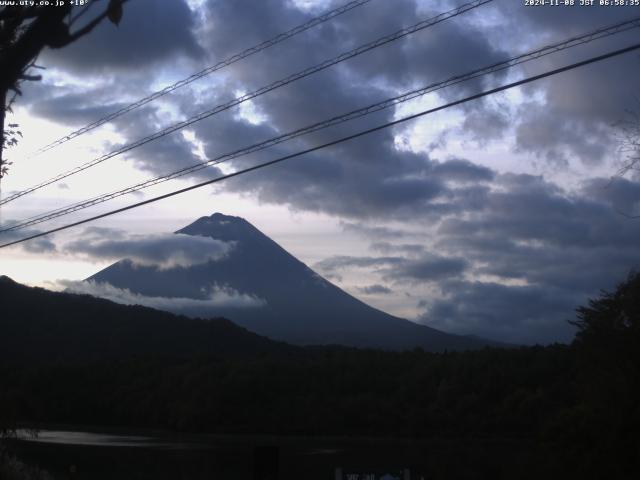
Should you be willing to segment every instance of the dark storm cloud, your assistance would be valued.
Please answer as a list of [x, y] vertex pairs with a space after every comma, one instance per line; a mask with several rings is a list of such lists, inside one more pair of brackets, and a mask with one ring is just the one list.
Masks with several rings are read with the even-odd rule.
[[[255, 101], [255, 106], [268, 118], [266, 123], [255, 125], [226, 112], [191, 127], [210, 158], [326, 118], [379, 101], [414, 83], [450, 75], [454, 62], [458, 66], [474, 60], [494, 60], [499, 54], [481, 37], [469, 18], [461, 16], [401, 41], [263, 96]], [[489, 180], [487, 171], [461, 159], [435, 165], [427, 155], [397, 151], [393, 131], [387, 130], [360, 141], [351, 142], [288, 164], [286, 168], [274, 168], [234, 179], [224, 188], [251, 196], [263, 202], [284, 203], [295, 209], [330, 213], [350, 217], [399, 216], [410, 217], [414, 208], [428, 208], [440, 215], [442, 204], [430, 206], [435, 200], [451, 194], [445, 184], [447, 180], [472, 181]], [[227, 70], [225, 82], [196, 96], [185, 90], [172, 99], [174, 107], [188, 116], [229, 100], [240, 91], [249, 91], [377, 37], [445, 10], [444, 6], [435, 11], [417, 11], [413, 1], [404, 0], [400, 2], [379, 2], [362, 8], [333, 20], [246, 62], [240, 62]], [[199, 36], [212, 62], [272, 36], [286, 25], [294, 26], [310, 16], [283, 0], [256, 2], [244, 0], [237, 2], [210, 1], [203, 7], [208, 22]], [[156, 175], [197, 163], [192, 151], [194, 146], [177, 132], [168, 137], [151, 143], [128, 154], [138, 167]], [[391, 120], [394, 110], [381, 112], [351, 124], [318, 132], [311, 137], [253, 156], [255, 160], [272, 158]], [[99, 115], [108, 87], [104, 87], [105, 94], [94, 96], [91, 103], [74, 97], [72, 92], [40, 107], [41, 114], [71, 120]], [[167, 113], [148, 107], [120, 119], [115, 124], [129, 143], [173, 122], [165, 120]], [[221, 172], [213, 170], [198, 174], [208, 178]], [[457, 53], [441, 51], [442, 41]], [[429, 58], [428, 68], [414, 58]], [[129, 13], [132, 23], [137, 17], [137, 10]], [[177, 43], [187, 49], [188, 42], [184, 38]], [[161, 15], [173, 15], [177, 21], [181, 17], [168, 11]], [[194, 29], [190, 19], [184, 29]]]
[[[624, 17], [623, 13], [595, 8], [599, 15], [562, 13], [563, 22], [558, 22], [555, 13], [531, 12], [520, 4], [516, 7], [500, 2], [439, 25], [268, 94], [256, 100], [255, 104], [268, 119], [268, 125], [257, 126], [231, 119], [196, 128], [197, 137], [204, 142], [207, 155], [229, 151], [258, 138], [266, 139], [275, 131], [284, 132], [379, 100], [408, 87], [439, 80], [508, 58], [514, 46], [507, 44], [481, 21], [483, 14], [500, 15], [505, 24], [501, 34], [513, 30], [537, 47]], [[558, 167], [564, 167], [574, 158], [591, 165], [602, 161], [613, 146], [611, 123], [620, 118], [633, 87], [625, 78], [633, 78], [636, 67], [630, 57], [610, 62], [611, 67], [589, 67], [588, 74], [570, 73], [531, 87], [530, 92], [543, 92], [546, 98], [543, 105], [527, 104], [511, 117], [507, 110], [481, 101], [464, 106], [464, 127], [455, 131], [482, 143], [490, 139], [498, 139], [514, 125], [518, 150], [532, 153]], [[286, 174], [263, 173], [260, 185], [250, 176], [234, 181], [229, 188], [234, 191], [253, 191], [261, 201], [288, 204], [294, 208], [354, 216], [370, 216], [377, 210], [384, 214], [407, 201], [426, 199], [410, 195], [399, 199], [397, 191], [411, 191], [415, 184], [405, 185], [400, 179], [418, 175], [428, 167], [428, 156], [416, 159], [395, 149], [392, 132], [385, 132], [365, 145], [379, 145], [383, 148], [361, 148], [356, 141], [340, 148], [338, 152], [313, 156], [323, 163], [321, 167], [289, 166]], [[380, 2], [359, 9], [349, 13], [259, 55], [228, 68], [227, 89], [230, 94], [235, 90], [250, 91], [372, 39], [376, 36], [435, 14], [432, 10], [417, 9], [411, 0]], [[302, 21], [309, 16], [284, 0], [224, 2], [211, 0], [204, 6], [208, 22], [200, 38], [211, 59], [221, 59]], [[501, 81], [499, 76], [486, 78], [475, 84], [464, 84], [440, 93], [449, 100]], [[361, 128], [390, 120], [392, 112], [384, 112], [356, 124]], [[299, 143], [305, 146], [336, 138], [337, 129], [314, 134], [314, 141]], [[396, 186], [389, 195], [389, 208], [380, 208], [375, 198], [389, 194], [380, 178]], [[566, 56], [544, 58], [539, 64], [552, 66], [574, 57]], [[343, 200], [325, 204], [317, 195], [329, 188], [325, 197]], [[369, 169], [379, 169], [378, 180], [363, 170], [365, 159]], [[384, 161], [394, 166], [390, 172], [380, 170]], [[524, 71], [537, 71], [541, 68], [526, 65]], [[586, 55], [595, 50], [590, 48], [579, 50]], [[348, 158], [347, 167], [336, 163]], [[275, 149], [275, 155], [290, 150]], [[531, 30], [522, 33], [523, 23]], [[366, 182], [370, 189], [357, 188]], [[434, 184], [421, 189], [433, 191]], [[371, 209], [363, 208], [363, 203], [371, 204]], [[291, 184], [299, 186], [292, 193]]]
[[324, 272], [332, 273], [336, 271], [351, 268], [361, 268], [370, 269], [379, 274], [387, 281], [397, 283], [414, 283], [431, 282], [459, 276], [463, 273], [467, 266], [466, 260], [456, 258], [448, 258], [432, 254], [426, 253], [417, 258], [408, 258], [391, 256], [381, 257], [368, 257], [338, 256], [330, 257], [320, 262], [316, 263], [314, 267]]
[[[626, 110], [637, 94], [637, 88], [628, 78], [636, 78], [640, 73], [640, 60], [636, 52], [555, 76], [549, 79], [532, 84], [524, 89], [530, 97], [536, 93], [544, 98], [543, 103], [525, 104], [515, 116], [517, 146], [522, 151], [533, 153], [559, 167], [566, 166], [571, 158], [588, 166], [604, 162], [615, 153], [617, 128], [616, 124], [624, 119]], [[523, 16], [511, 2], [504, 2], [504, 9], [511, 23], [504, 28], [517, 30], [534, 45], [563, 39], [579, 33], [585, 33], [607, 25], [636, 17], [637, 13], [633, 8], [584, 7], [552, 12], [541, 9]], [[629, 32], [546, 58], [524, 67], [525, 71], [530, 74], [581, 60], [635, 43], [637, 35], [637, 28]]]
[[596, 199], [607, 203], [613, 206], [618, 212], [629, 214], [636, 214], [640, 206], [640, 183], [636, 181], [632, 181], [626, 178], [621, 177], [617, 177], [612, 179], [605, 179], [597, 178], [589, 180], [584, 186], [582, 192], [586, 197]]
[[465, 159], [451, 159], [445, 162], [434, 162], [432, 166], [432, 173], [446, 180], [461, 182], [487, 182], [495, 179], [495, 172], [486, 167], [475, 164]]
[[26, 252], [39, 254], [42, 253], [54, 253], [56, 250], [56, 246], [54, 242], [50, 239], [41, 237], [36, 239], [30, 240], [24, 243], [22, 247]]
[[[229, 190], [254, 196], [263, 202], [287, 204], [293, 209], [322, 212], [353, 218], [370, 217], [411, 217], [416, 209], [428, 210], [438, 214], [451, 207], [439, 201], [443, 198], [459, 197], [461, 202], [474, 201], [473, 197], [484, 194], [483, 187], [477, 184], [492, 180], [494, 174], [487, 168], [475, 165], [465, 159], [455, 159], [445, 162], [433, 162], [426, 155], [396, 151], [391, 132], [384, 132], [344, 145], [296, 159], [284, 165], [263, 170], [257, 175], [252, 174], [233, 179], [226, 186]], [[231, 141], [235, 138], [256, 139], [257, 132], [260, 139], [269, 138], [268, 127], [252, 125], [234, 120], [238, 133], [223, 127], [209, 135], [214, 138], [208, 142], [207, 152], [232, 151]], [[305, 148], [303, 143], [297, 149], [287, 145], [254, 158], [265, 160]], [[470, 185], [454, 187], [449, 183]], [[313, 145], [320, 142], [309, 142]]]
[[[288, 204], [294, 209], [329, 213], [349, 217], [369, 217], [396, 214], [405, 216], [411, 214], [405, 209], [429, 203], [446, 192], [445, 186], [439, 179], [423, 174], [424, 159], [417, 155], [407, 153], [393, 155], [389, 148], [382, 145], [377, 157], [361, 157], [361, 162], [350, 152], [330, 152], [309, 156], [303, 160], [267, 170], [258, 175], [240, 177], [229, 183], [230, 189], [240, 192], [252, 191], [263, 202]], [[382, 164], [384, 160], [389, 161], [387, 165]]]
[[486, 198], [485, 209], [442, 221], [437, 231], [435, 248], [450, 255], [463, 253], [469, 268], [467, 273], [472, 276], [495, 279], [472, 282], [445, 283], [440, 287], [445, 298], [432, 304], [424, 316], [434, 326], [448, 326], [459, 333], [464, 322], [472, 331], [506, 341], [526, 341], [549, 342], [559, 339], [568, 340], [572, 331], [563, 320], [573, 318], [573, 309], [604, 288], [611, 288], [632, 269], [640, 267], [640, 251], [636, 245], [640, 234], [640, 224], [618, 214], [612, 206], [614, 201], [632, 203], [637, 200], [639, 184], [624, 179], [617, 188], [605, 189], [606, 179], [592, 179], [579, 193], [571, 195], [539, 177], [509, 174], [500, 176], [497, 187]]
[[[438, 80], [507, 58], [523, 45], [504, 42], [504, 36], [516, 34], [533, 47], [630, 16], [630, 9], [574, 8], [561, 9], [530, 9], [516, 2], [495, 2], [256, 99], [255, 106], [267, 117], [267, 123], [255, 126], [227, 114], [192, 127], [210, 157], [239, 147], [384, 98], [415, 85]], [[133, 79], [128, 86], [136, 90], [144, 72], [140, 66], [153, 61], [200, 53], [196, 36], [202, 45], [202, 65], [214, 63], [308, 19], [311, 15], [285, 0], [239, 1], [208, 0], [198, 14], [191, 12], [183, 0], [163, 3], [140, 0], [131, 3], [117, 32], [108, 21], [96, 32], [60, 54], [60, 66], [90, 68], [99, 63], [109, 66], [112, 61]], [[418, 178], [430, 169], [430, 157], [396, 151], [392, 130], [362, 142], [356, 142], [312, 156], [320, 165], [288, 166], [286, 171], [244, 177], [229, 184], [230, 190], [255, 194], [261, 201], [287, 204], [296, 209], [365, 217], [404, 210], [411, 203], [420, 208], [441, 194], [441, 185]], [[519, 151], [531, 152], [561, 167], [574, 157], [588, 164], [598, 163], [612, 150], [611, 123], [622, 112], [633, 86], [625, 80], [639, 67], [629, 58], [612, 61], [610, 68], [590, 67], [588, 74], [570, 73], [530, 88], [546, 95], [545, 105], [528, 104], [511, 118], [507, 110], [481, 101], [464, 106], [464, 126], [455, 131], [481, 142], [498, 138], [515, 125]], [[410, 0], [376, 2], [357, 9], [231, 67], [205, 82], [216, 86], [200, 96], [186, 90], [172, 101], [182, 114], [191, 115], [234, 96], [238, 91], [250, 91], [380, 36], [450, 8], [455, 5], [422, 5]], [[180, 138], [134, 157], [140, 167], [153, 173], [166, 173], [168, 166], [181, 167], [192, 161]], [[43, 115], [68, 119], [98, 116], [109, 103], [97, 97], [91, 102], [74, 99], [72, 93], [40, 108]], [[494, 77], [441, 92], [446, 99], [456, 97], [501, 80]], [[302, 148], [356, 130], [351, 125], [314, 134], [313, 140], [295, 143]], [[392, 110], [357, 123], [361, 129], [391, 119]], [[135, 123], [157, 127], [156, 113], [151, 109], [135, 118]], [[130, 141], [138, 138], [138, 128], [117, 127]], [[490, 29], [484, 18], [500, 18], [501, 29]], [[114, 97], [120, 97], [125, 81], [114, 85]], [[273, 150], [274, 155], [291, 152], [284, 147]], [[165, 153], [166, 159], [155, 162], [151, 157]], [[541, 65], [558, 62], [551, 57], [542, 60]], [[202, 16], [204, 23], [200, 26], [195, 18]], [[128, 41], [135, 32], [137, 43]], [[107, 100], [109, 88], [101, 96]]]
[[361, 268], [379, 267], [384, 266], [401, 264], [405, 260], [401, 257], [365, 257], [343, 256], [334, 256], [321, 261], [315, 264], [314, 267], [324, 272], [332, 273], [334, 271], [352, 267]]
[[461, 126], [454, 132], [458, 135], [470, 135], [472, 140], [476, 142], [480, 145], [485, 145], [490, 141], [500, 139], [508, 128], [510, 124], [511, 118], [506, 109], [501, 111], [495, 108], [484, 108], [480, 109], [476, 108], [466, 112], [464, 120]]
[[[604, 162], [615, 149], [615, 123], [623, 119], [630, 102], [637, 94], [636, 86], [627, 80], [640, 75], [640, 58], [634, 53], [562, 74], [522, 87], [526, 98], [540, 98], [534, 102], [527, 102], [516, 112], [509, 112], [508, 101], [492, 107], [487, 100], [466, 104], [462, 109], [465, 117], [462, 129], [456, 131], [456, 135], [465, 135], [482, 144], [489, 140], [499, 139], [515, 125], [517, 146], [522, 151], [534, 154], [557, 168], [566, 167], [571, 160], [590, 165]], [[523, 52], [589, 32], [601, 27], [636, 17], [637, 13], [634, 8], [580, 7], [563, 9], [523, 7], [522, 2], [496, 2], [492, 7], [500, 20], [496, 28], [481, 26], [482, 22], [468, 32], [476, 35], [478, 45], [487, 39], [491, 45], [500, 45], [503, 52], [488, 49], [474, 52], [473, 58], [467, 59], [464, 55], [452, 55], [447, 58], [454, 62], [459, 59], [464, 72], [491, 63], [498, 58], [502, 60]], [[523, 72], [517, 76], [536, 74], [634, 43], [637, 33], [636, 29], [626, 33], [525, 64], [512, 70]], [[445, 92], [445, 98], [458, 98], [462, 92], [455, 88], [451, 93]], [[463, 44], [465, 39], [445, 43], [451, 49]], [[484, 85], [503, 83], [505, 79], [494, 79]], [[518, 38], [518, 42], [509, 45], [508, 38]], [[470, 87], [466, 87], [466, 92], [475, 91]], [[458, 71], [452, 64], [450, 71]], [[495, 96], [491, 100], [503, 98]]]
[[[122, 154], [138, 168], [153, 175], [163, 175], [201, 163], [201, 159], [195, 153], [196, 145], [184, 136], [184, 130], [147, 142], [142, 145]], [[168, 126], [173, 125], [176, 121], [166, 112], [150, 104], [118, 119], [114, 123], [117, 130], [126, 138], [122, 143], [111, 145], [107, 151], [113, 151], [145, 139]], [[220, 175], [221, 171], [216, 166], [210, 166], [200, 171], [199, 175], [210, 177]]]
[[[476, 62], [495, 60], [499, 54], [488, 42], [482, 33], [480, 24], [472, 11], [352, 60], [337, 69], [347, 74], [342, 86], [351, 84], [384, 85], [394, 87], [426, 83], [463, 72], [467, 66]], [[251, 65], [239, 64], [235, 69], [245, 82], [264, 81], [255, 77], [255, 71], [261, 71], [263, 78], [308, 66], [386, 34], [434, 16], [453, 7], [453, 2], [418, 8], [415, 2], [407, 0], [391, 2], [375, 2], [331, 21], [290, 42], [280, 45], [273, 53], [253, 60]], [[276, 34], [285, 25], [291, 26], [309, 17], [293, 7], [293, 3], [283, 0], [269, 0], [257, 4], [250, 0], [231, 2], [212, 0], [207, 3], [211, 24], [205, 40], [207, 47], [221, 57]], [[236, 36], [237, 31], [247, 32], [246, 36]], [[317, 90], [318, 94], [325, 96], [324, 90]], [[446, 53], [441, 45], [447, 45]], [[254, 69], [256, 61], [260, 67]]]
[[372, 240], [381, 238], [380, 233], [387, 233], [386, 241], [375, 241], [371, 248], [387, 255], [382, 257], [332, 257], [316, 265], [331, 271], [364, 270], [383, 281], [381, 285], [388, 288], [390, 284], [435, 288], [441, 293], [422, 299], [419, 306], [424, 312], [419, 320], [444, 330], [464, 334], [470, 333], [513, 343], [545, 343], [570, 340], [574, 331], [566, 320], [574, 318], [574, 309], [596, 296], [601, 289], [611, 289], [633, 269], [640, 269], [640, 252], [637, 241], [640, 236], [640, 221], [628, 219], [618, 213], [616, 208], [634, 209], [640, 202], [640, 183], [627, 179], [592, 178], [571, 193], [539, 176], [520, 174], [500, 174], [493, 173], [494, 182], [471, 202], [460, 202], [458, 197], [451, 197], [453, 215], [443, 217], [433, 224], [424, 221], [429, 217], [417, 213], [411, 225], [423, 228], [424, 244], [404, 244], [398, 232], [377, 232], [375, 225], [346, 223], [346, 227]]
[[[397, 30], [415, 18], [415, 5], [410, 1], [401, 0], [394, 2], [375, 2], [375, 9], [369, 5], [356, 9], [321, 25], [292, 40], [285, 41], [268, 54], [255, 58], [262, 65], [275, 61], [275, 73], [297, 68], [303, 68], [334, 54], [339, 53], [376, 38], [385, 33], [390, 33]], [[311, 16], [319, 13], [304, 12], [296, 8], [293, 2], [286, 0], [265, 0], [258, 2], [251, 0], [208, 0], [204, 7], [210, 20], [206, 31], [203, 36], [203, 46], [217, 57], [222, 58], [260, 42], [308, 20]], [[347, 2], [337, 1], [323, 4], [320, 10], [325, 11]], [[233, 67], [249, 72], [254, 71], [252, 66], [243, 63]], [[264, 76], [271, 72], [271, 68]]]
[[469, 332], [495, 339], [515, 343], [548, 343], [552, 341], [570, 341], [573, 335], [574, 329], [567, 321], [573, 318], [573, 310], [582, 298], [569, 292], [540, 286], [510, 286], [494, 283], [468, 282], [452, 282], [445, 286], [445, 298], [434, 301], [420, 321], [430, 326], [446, 331], [464, 334]]
[[[576, 158], [586, 165], [592, 166], [601, 162], [606, 155], [615, 151], [615, 139], [611, 126], [598, 121], [594, 122], [593, 118], [570, 115], [566, 112], [561, 112], [546, 105], [529, 105], [527, 114], [522, 117], [516, 129], [516, 144], [519, 151], [534, 153], [556, 167], [564, 168], [568, 167], [570, 158]], [[617, 115], [623, 115], [622, 109]]]
[[[52, 239], [52, 236], [43, 236], [7, 248], [22, 250], [28, 253], [41, 254], [51, 254], [57, 251], [56, 245]], [[0, 244], [4, 244], [26, 238], [41, 233], [41, 230], [26, 229], [25, 230], [1, 232], [0, 235]], [[1, 225], [1, 228], [8, 228], [17, 222], [10, 220], [4, 220]]]
[[[196, 127], [197, 137], [204, 142], [207, 155], [229, 149], [262, 131], [260, 137], [266, 139], [273, 129], [284, 132], [381, 100], [409, 85], [451, 75], [453, 63], [458, 68], [467, 61], [495, 60], [499, 54], [480, 36], [468, 18], [461, 17], [408, 38], [260, 97], [254, 104], [268, 117], [267, 125], [254, 126], [236, 120], [212, 129]], [[407, 216], [412, 208], [425, 205], [447, 192], [441, 176], [433, 172], [429, 156], [397, 151], [393, 131], [386, 131], [361, 141], [355, 141], [290, 163], [284, 168], [274, 168], [235, 179], [226, 186], [232, 191], [248, 193], [264, 202], [288, 204], [293, 209], [324, 212], [351, 217], [367, 217], [396, 214]], [[358, 9], [358, 17], [352, 12], [279, 46], [267, 55], [260, 55], [231, 67], [237, 87], [250, 92], [269, 82], [312, 65], [384, 34], [433, 15], [438, 12], [417, 12], [413, 1], [381, 2]], [[251, 43], [274, 34], [274, 25], [293, 25], [304, 16], [288, 2], [272, 0], [258, 4], [247, 1], [234, 2], [232, 9], [228, 2], [208, 1], [208, 12], [211, 22], [204, 41], [220, 58]], [[295, 144], [303, 148], [391, 120], [393, 109], [350, 124], [316, 133], [312, 138]], [[462, 162], [451, 167], [461, 180], [463, 175], [487, 176], [487, 171]], [[441, 43], [446, 42], [456, 55], [441, 50]], [[284, 148], [274, 150], [273, 157], [294, 150]], [[230, 34], [238, 31], [251, 32], [247, 38]], [[414, 58], [429, 58], [429, 62], [416, 62]], [[443, 5], [437, 11], [447, 10]]]
[[462, 275], [469, 265], [464, 259], [456, 258], [448, 258], [435, 255], [426, 255], [418, 259], [405, 260], [399, 267], [389, 269], [382, 273], [385, 277], [398, 282], [407, 282], [411, 283], [420, 282], [432, 282], [441, 281], [445, 279]]
[[[41, 100], [36, 103], [32, 97], [28, 98], [32, 102], [32, 112], [37, 116], [68, 125], [83, 125], [94, 120], [102, 117], [124, 106], [123, 104], [117, 104], [111, 103], [107, 100], [95, 90], [89, 91], [84, 91], [80, 93], [75, 92]], [[108, 103], [102, 103], [104, 99]]]
[[[540, 242], [557, 247], [573, 246], [582, 248], [603, 247], [630, 248], [634, 247], [634, 235], [639, 232], [640, 224], [629, 221], [621, 216], [609, 205], [602, 203], [598, 198], [581, 195], [569, 195], [555, 185], [540, 178], [529, 175], [504, 174], [501, 179], [501, 189], [497, 189], [487, 196], [485, 208], [482, 212], [466, 218], [452, 218], [443, 221], [439, 229], [440, 236], [445, 238], [465, 236], [479, 238], [489, 235], [522, 242]], [[601, 179], [592, 181], [591, 184], [605, 181]]]
[[[180, 55], [196, 58], [202, 57], [203, 53], [194, 36], [193, 30], [196, 25], [196, 18], [184, 0], [159, 1], [153, 0], [134, 0], [125, 5], [122, 21], [117, 27], [108, 21], [104, 21], [90, 34], [69, 46], [59, 50], [45, 50], [41, 59], [42, 64], [70, 70], [79, 73], [103, 73], [110, 74], [147, 67]], [[85, 16], [90, 19], [91, 14]]]
[[30, 113], [49, 120], [71, 126], [82, 126], [109, 114], [127, 105], [119, 99], [126, 98], [131, 92], [131, 88], [126, 88], [121, 84], [109, 80], [97, 85], [79, 85], [57, 86], [45, 76], [44, 81], [25, 84], [25, 94], [22, 101], [28, 105]]
[[[407, 39], [403, 42], [399, 52], [394, 53], [387, 68], [379, 67], [384, 73], [377, 73], [384, 76], [388, 83], [395, 86], [424, 85], [444, 80], [489, 65], [494, 64], [508, 58], [508, 54], [504, 48], [491, 43], [481, 20], [483, 13], [499, 7], [490, 5], [481, 8], [429, 29]], [[504, 72], [491, 76], [483, 77], [462, 83], [456, 87], [442, 91], [443, 97], [450, 100], [465, 96], [499, 82], [505, 76]], [[447, 9], [442, 5], [435, 3], [429, 7], [428, 15], [425, 11], [413, 15], [414, 20], [434, 15]], [[377, 75], [373, 69], [362, 69], [363, 79], [368, 75]], [[393, 9], [393, 2], [388, 2]], [[455, 2], [459, 5], [466, 2]]]

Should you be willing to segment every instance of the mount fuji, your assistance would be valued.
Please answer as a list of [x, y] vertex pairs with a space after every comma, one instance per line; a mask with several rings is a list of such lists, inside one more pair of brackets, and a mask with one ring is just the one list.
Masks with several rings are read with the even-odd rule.
[[[165, 300], [163, 309], [193, 317], [225, 317], [237, 324], [261, 335], [299, 345], [335, 344], [349, 346], [398, 350], [420, 347], [430, 351], [476, 349], [494, 343], [481, 339], [450, 334], [391, 315], [376, 309], [351, 296], [313, 271], [244, 219], [216, 213], [208, 217], [203, 217], [175, 233], [192, 236], [207, 237], [230, 244], [229, 252], [220, 258], [193, 265], [178, 265], [167, 267], [137, 264], [125, 258], [86, 279], [94, 284], [129, 292], [134, 299], [161, 298]], [[244, 299], [248, 302], [210, 302], [213, 292], [231, 299]]]

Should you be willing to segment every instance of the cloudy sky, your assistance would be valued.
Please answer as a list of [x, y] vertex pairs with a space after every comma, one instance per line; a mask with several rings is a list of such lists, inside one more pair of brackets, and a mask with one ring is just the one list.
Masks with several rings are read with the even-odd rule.
[[[386, 311], [447, 331], [523, 343], [569, 341], [574, 308], [625, 278], [631, 269], [640, 267], [640, 220], [627, 217], [640, 214], [640, 176], [631, 171], [621, 178], [614, 175], [628, 159], [623, 147], [625, 122], [640, 114], [640, 54], [631, 53], [473, 102], [209, 187], [0, 252], [0, 272], [28, 284], [49, 286], [82, 280], [120, 257], [167, 251], [166, 266], [191, 261], [193, 248], [223, 256], [225, 244], [206, 241], [185, 242], [167, 235], [201, 216], [218, 212], [244, 217], [312, 268], [360, 299]], [[137, 99], [343, 4], [343, 0], [130, 0], [119, 28], [105, 22], [91, 35], [63, 50], [43, 52], [38, 63], [46, 67], [43, 82], [27, 84], [10, 121], [19, 123], [25, 139], [7, 154], [15, 165], [2, 183], [3, 196], [19, 191], [175, 123], [375, 39], [465, 3], [460, 1], [375, 0], [196, 82], [40, 156], [29, 158], [30, 152]], [[1, 207], [2, 221], [7, 224], [182, 168], [333, 116], [623, 20], [640, 17], [640, 7], [528, 7], [520, 0], [498, 0], [278, 89]], [[31, 229], [56, 226], [315, 145], [489, 88], [638, 42], [636, 29], [425, 96], [361, 119], [315, 133]], [[1, 238], [20, 238], [18, 232]]]

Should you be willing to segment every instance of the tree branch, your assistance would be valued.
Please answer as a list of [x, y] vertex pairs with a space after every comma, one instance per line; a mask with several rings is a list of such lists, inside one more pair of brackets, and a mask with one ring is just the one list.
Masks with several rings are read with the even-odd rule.
[[97, 2], [93, 1], [95, 2], [91, 2], [87, 5], [76, 15], [71, 18], [68, 23], [69, 27], [73, 26], [73, 24], [90, 10], [92, 6], [96, 4]]
[[42, 80], [42, 75], [34, 75], [22, 74], [19, 79], [21, 80], [34, 81], [38, 81]]
[[89, 33], [99, 24], [106, 18], [110, 15], [112, 9], [122, 5], [129, 0], [119, 0], [114, 2], [107, 7], [103, 13], [96, 17], [90, 22], [81, 29], [74, 33], [69, 35], [69, 43], [73, 42], [77, 40], [83, 36]]

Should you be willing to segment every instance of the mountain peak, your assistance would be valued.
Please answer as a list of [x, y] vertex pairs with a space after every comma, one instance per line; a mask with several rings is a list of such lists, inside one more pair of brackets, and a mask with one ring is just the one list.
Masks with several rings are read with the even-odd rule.
[[201, 217], [193, 223], [200, 223], [209, 225], [214, 224], [224, 226], [231, 225], [250, 224], [246, 220], [241, 217], [227, 215], [217, 212], [216, 212], [211, 215], [207, 217], [207, 216]]
[[264, 240], [268, 238], [250, 223], [241, 217], [231, 216], [217, 212], [208, 217], [206, 216], [200, 218], [191, 224], [176, 232], [177, 233], [210, 237], [224, 241], [238, 241], [240, 242], [260, 239]]
[[0, 275], [0, 284], [16, 284], [16, 282], [12, 279], [9, 277], [5, 275]]
[[[234, 244], [229, 254], [215, 261], [193, 265], [187, 268], [162, 269], [141, 267], [135, 268], [123, 262], [116, 263], [91, 277], [92, 281], [109, 284], [151, 298], [197, 299], [199, 303], [177, 301], [170, 303], [175, 312], [202, 317], [223, 316], [248, 329], [271, 338], [302, 344], [334, 344], [391, 349], [401, 349], [419, 346], [431, 350], [478, 348], [488, 343], [445, 333], [392, 316], [363, 303], [318, 275], [243, 218], [214, 213], [197, 220], [175, 233], [211, 238]], [[213, 294], [236, 297], [241, 300], [236, 304], [215, 304]], [[244, 300], [261, 299], [260, 307]]]
[[[215, 221], [222, 222], [247, 222], [243, 218], [235, 216], [226, 215], [219, 212], [216, 212], [209, 216], [208, 218]], [[206, 218], [208, 217], [204, 217], [202, 218]]]
[[197, 220], [184, 228], [188, 228], [195, 225], [204, 226], [209, 226], [213, 227], [217, 226], [224, 227], [243, 226], [247, 226], [252, 227], [252, 225], [243, 218], [241, 217], [227, 215], [217, 212], [216, 212], [209, 216], [205, 216], [201, 217]]

